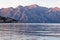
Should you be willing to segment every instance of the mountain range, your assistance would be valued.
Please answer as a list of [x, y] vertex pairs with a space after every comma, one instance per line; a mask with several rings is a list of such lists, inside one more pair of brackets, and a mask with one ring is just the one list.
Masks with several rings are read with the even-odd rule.
[[56, 7], [52, 8], [50, 8], [39, 6], [35, 4], [27, 6], [23, 6], [19, 5], [19, 6], [15, 8], [11, 7], [7, 8], [1, 8], [0, 11], [0, 16], [5, 17], [6, 17], [17, 20], [19, 23], [60, 23], [60, 8]]

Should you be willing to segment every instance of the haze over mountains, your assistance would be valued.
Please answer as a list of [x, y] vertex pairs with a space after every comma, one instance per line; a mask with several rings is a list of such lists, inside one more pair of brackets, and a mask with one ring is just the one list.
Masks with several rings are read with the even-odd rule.
[[21, 7], [21, 5], [15, 8], [12, 7], [8, 8], [4, 8], [0, 9], [0, 16], [5, 17], [11, 18], [17, 20], [21, 23], [60, 23], [60, 8], [57, 7], [53, 8], [42, 7], [35, 4], [32, 5], [23, 7], [22, 5]]

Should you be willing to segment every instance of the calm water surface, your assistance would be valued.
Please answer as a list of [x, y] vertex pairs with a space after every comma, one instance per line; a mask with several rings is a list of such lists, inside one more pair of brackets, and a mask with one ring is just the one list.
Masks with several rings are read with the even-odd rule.
[[6, 25], [8, 24], [4, 25], [0, 25], [0, 40], [60, 40], [60, 25], [23, 25], [25, 24], [20, 25], [19, 23], [19, 25], [15, 24], [17, 25], [13, 24]]

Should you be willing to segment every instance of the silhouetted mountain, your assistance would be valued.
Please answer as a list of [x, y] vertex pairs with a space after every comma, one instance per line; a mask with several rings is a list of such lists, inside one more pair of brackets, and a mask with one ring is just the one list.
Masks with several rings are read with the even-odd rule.
[[41, 7], [35, 4], [32, 5], [23, 7], [24, 6], [19, 6], [15, 8], [9, 7], [11, 8], [4, 8], [0, 9], [0, 15], [4, 17], [7, 17], [18, 20], [21, 24], [22, 22], [25, 23], [60, 23], [60, 8], [56, 7], [55, 8], [51, 8]]
[[10, 18], [6, 17], [8, 18], [0, 16], [0, 23], [18, 23], [18, 21], [14, 19]]

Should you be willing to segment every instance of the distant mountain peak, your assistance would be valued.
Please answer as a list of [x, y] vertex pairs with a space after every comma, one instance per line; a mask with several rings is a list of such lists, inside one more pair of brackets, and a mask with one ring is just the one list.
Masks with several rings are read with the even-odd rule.
[[19, 5], [18, 7], [24, 7], [20, 5]]
[[33, 4], [28, 7], [30, 8], [35, 8], [39, 6], [37, 4]]
[[59, 7], [55, 7], [53, 8], [49, 8], [50, 13], [51, 12], [55, 12], [60, 11], [60, 8]]
[[54, 9], [58, 11], [60, 11], [60, 8], [56, 7]]
[[32, 6], [39, 6], [36, 4], [31, 4], [33, 5], [29, 5]]

